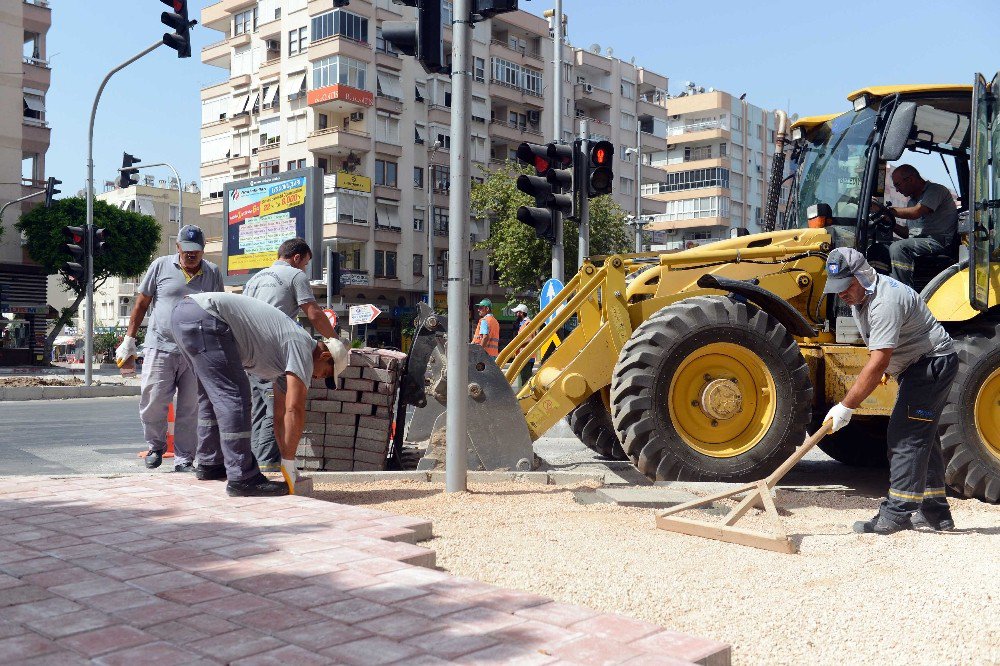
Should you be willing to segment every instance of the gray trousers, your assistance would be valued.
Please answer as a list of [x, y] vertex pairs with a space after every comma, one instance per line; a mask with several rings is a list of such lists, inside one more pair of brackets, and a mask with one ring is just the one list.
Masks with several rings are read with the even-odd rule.
[[892, 243], [889, 247], [889, 251], [891, 259], [891, 276], [898, 281], [912, 287], [913, 283], [914, 261], [917, 257], [934, 255], [946, 252], [946, 248], [933, 238], [907, 238]]
[[881, 510], [898, 520], [920, 508], [932, 520], [949, 514], [945, 485], [945, 471], [938, 431], [938, 422], [952, 383], [958, 371], [958, 361], [956, 353], [947, 356], [923, 358], [913, 363], [898, 377], [899, 385], [898, 397], [889, 421], [887, 442], [890, 468], [890, 485], [887, 498], [882, 504]]
[[225, 465], [228, 481], [246, 481], [261, 474], [250, 449], [250, 386], [241, 362], [237, 344], [229, 326], [206, 311], [186, 296], [179, 301], [172, 313], [171, 326], [175, 340], [190, 363], [198, 379], [198, 422], [199, 444], [197, 451], [198, 465]]
[[279, 465], [281, 461], [280, 449], [276, 440], [274, 430], [274, 410], [273, 383], [248, 374], [248, 379], [251, 387], [252, 409], [251, 449], [259, 465]]
[[166, 441], [169, 405], [173, 402], [176, 393], [174, 436], [175, 465], [193, 462], [196, 450], [198, 394], [197, 379], [183, 353], [149, 349], [142, 367], [139, 415], [142, 423], [144, 437], [148, 450], [163, 453], [166, 449]]

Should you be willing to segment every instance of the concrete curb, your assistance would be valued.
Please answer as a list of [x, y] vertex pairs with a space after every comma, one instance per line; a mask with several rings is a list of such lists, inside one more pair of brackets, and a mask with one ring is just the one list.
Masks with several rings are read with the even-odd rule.
[[[518, 482], [542, 485], [567, 485], [585, 482], [596, 482], [602, 486], [605, 481], [605, 474], [598, 472], [589, 473], [583, 472], [553, 472], [469, 471], [467, 480], [473, 483], [489, 483]], [[393, 471], [371, 472], [327, 472], [310, 470], [309, 475], [316, 484], [328, 483], [335, 484], [353, 484], [405, 480], [423, 482], [444, 483], [446, 474], [442, 471]]]
[[28, 387], [0, 387], [0, 401], [21, 401], [81, 398], [139, 396], [141, 387], [130, 385], [103, 385], [101, 386], [50, 386]]

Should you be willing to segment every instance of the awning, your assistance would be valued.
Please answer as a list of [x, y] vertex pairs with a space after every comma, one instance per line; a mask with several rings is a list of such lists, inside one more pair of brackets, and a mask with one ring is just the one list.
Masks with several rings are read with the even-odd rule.
[[279, 84], [276, 82], [266, 87], [264, 93], [263, 105], [268, 106], [272, 105], [277, 95], [279, 88]]
[[75, 346], [81, 338], [77, 336], [65, 335], [61, 335], [56, 338], [53, 343], [54, 346], [73, 345]]
[[237, 95], [232, 98], [232, 103], [230, 117], [233, 117], [243, 112], [247, 109], [247, 103], [249, 99], [249, 95]]
[[31, 111], [40, 113], [45, 111], [44, 98], [39, 96], [25, 94], [23, 97], [24, 103]]
[[385, 96], [401, 100], [402, 94], [399, 76], [385, 72], [377, 71], [377, 82], [383, 96]]
[[245, 108], [246, 111], [251, 112], [257, 105], [260, 95], [259, 91], [254, 91], [250, 96], [246, 107]]
[[304, 90], [306, 74], [304, 73], [294, 74], [289, 77], [289, 98], [292, 98]]

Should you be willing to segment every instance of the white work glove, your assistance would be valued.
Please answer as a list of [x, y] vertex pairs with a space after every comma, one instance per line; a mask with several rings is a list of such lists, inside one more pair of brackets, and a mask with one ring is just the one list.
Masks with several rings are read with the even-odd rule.
[[824, 425], [827, 422], [832, 421], [832, 432], [838, 431], [849, 423], [853, 415], [854, 409], [848, 408], [841, 403], [836, 403], [829, 411], [823, 421]]
[[335, 372], [335, 378], [339, 378], [342, 374], [349, 364], [349, 351], [344, 343], [337, 339], [331, 338], [325, 340], [327, 347], [331, 354], [334, 360]]
[[115, 355], [116, 361], [120, 364], [126, 360], [131, 356], [137, 356], [138, 352], [135, 338], [131, 336], [126, 335], [120, 345], [116, 348]]
[[289, 488], [289, 493], [294, 495], [294, 484], [300, 478], [296, 466], [296, 462], [294, 458], [290, 459], [281, 458], [281, 471], [284, 479]]

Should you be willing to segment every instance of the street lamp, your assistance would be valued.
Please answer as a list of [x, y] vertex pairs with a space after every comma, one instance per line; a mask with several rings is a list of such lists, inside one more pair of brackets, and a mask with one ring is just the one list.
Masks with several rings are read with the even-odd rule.
[[431, 155], [442, 147], [440, 140], [435, 140], [427, 149], [427, 164], [425, 176], [426, 196], [425, 229], [427, 236], [427, 249], [426, 266], [428, 283], [427, 287], [428, 305], [430, 309], [434, 311], [434, 288], [433, 284], [434, 268], [433, 213]]
[[635, 216], [634, 214], [636, 252], [642, 252], [642, 229], [643, 225], [641, 211], [641, 131], [637, 123], [637, 145], [633, 148], [627, 148], [625, 152], [627, 156], [635, 155], [636, 159], [635, 204]]

